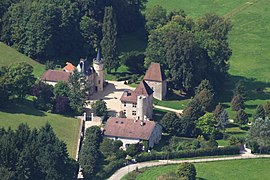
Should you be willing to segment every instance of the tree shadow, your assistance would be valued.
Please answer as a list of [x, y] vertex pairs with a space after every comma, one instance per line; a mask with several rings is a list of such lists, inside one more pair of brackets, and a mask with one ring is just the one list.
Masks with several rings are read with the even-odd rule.
[[[270, 81], [269, 83], [267, 82], [258, 81], [257, 79], [253, 78], [248, 78], [240, 76], [234, 76], [230, 75], [227, 80], [217, 98], [218, 102], [224, 103], [226, 102], [230, 102], [233, 96], [233, 90], [234, 90], [237, 83], [241, 81], [245, 89], [247, 95], [245, 98], [245, 100], [269, 100], [270, 98], [270, 89], [269, 91], [270, 85]], [[246, 105], [247, 108], [254, 109], [258, 106], [256, 105]]]
[[14, 102], [10, 104], [5, 108], [1, 109], [2, 113], [3, 112], [14, 114], [23, 114], [35, 116], [46, 116], [46, 114], [42, 111], [35, 108], [32, 101], [25, 99], [23, 101], [19, 102]]

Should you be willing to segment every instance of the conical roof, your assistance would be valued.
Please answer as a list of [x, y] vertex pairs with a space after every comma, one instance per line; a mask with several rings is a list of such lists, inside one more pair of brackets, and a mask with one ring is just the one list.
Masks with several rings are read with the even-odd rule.
[[102, 63], [103, 62], [102, 55], [100, 49], [98, 49], [97, 55], [95, 59], [93, 60], [97, 63]]

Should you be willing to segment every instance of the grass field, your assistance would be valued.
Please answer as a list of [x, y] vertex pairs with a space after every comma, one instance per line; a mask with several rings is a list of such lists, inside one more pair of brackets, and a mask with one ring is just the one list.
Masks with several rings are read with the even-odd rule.
[[[269, 167], [270, 165], [270, 159], [245, 159], [241, 160], [233, 160], [216, 162], [200, 163], [195, 163], [197, 174], [197, 179], [210, 180], [236, 180], [241, 179], [246, 180], [269, 179], [270, 175]], [[136, 180], [155, 180], [160, 176], [164, 174], [171, 173], [175, 172], [177, 165], [168, 165], [164, 166], [159, 166], [146, 169], [143, 169], [144, 172], [139, 174], [136, 178]], [[121, 180], [126, 180], [129, 178], [125, 177]]]
[[61, 115], [49, 113], [37, 110], [33, 106], [31, 101], [26, 101], [26, 102], [18, 104], [0, 111], [0, 127], [4, 127], [6, 128], [11, 127], [12, 129], [16, 129], [20, 123], [26, 123], [32, 128], [38, 128], [42, 126], [48, 121], [51, 125], [58, 138], [62, 140], [67, 144], [67, 148], [69, 153], [71, 157], [75, 158], [76, 149], [79, 131], [80, 121], [76, 119], [68, 117], [65, 117]]
[[41, 64], [24, 55], [20, 53], [14, 49], [8, 46], [1, 42], [0, 43], [0, 66], [7, 66], [13, 63], [22, 62], [26, 62], [34, 67], [34, 74], [36, 77], [40, 77], [43, 73], [45, 70], [45, 69], [44, 65]]
[[[270, 64], [269, 60], [270, 54], [270, 43], [269, 39], [270, 35], [270, 10], [270, 0], [252, 0], [248, 1], [244, 0], [179, 0], [149, 0], [147, 4], [147, 8], [150, 8], [158, 4], [164, 7], [169, 11], [173, 10], [182, 9], [189, 15], [196, 18], [206, 13], [212, 12], [230, 18], [233, 24], [233, 28], [229, 37], [230, 46], [233, 50], [233, 54], [229, 62], [230, 64], [230, 68], [229, 72], [231, 76], [230, 81], [226, 83], [228, 88], [232, 89], [234, 85], [238, 80], [242, 80], [246, 83], [246, 87], [249, 95], [246, 104], [247, 106], [246, 111], [250, 116], [254, 113], [255, 109], [258, 104], [263, 104], [270, 99], [270, 94], [265, 92], [255, 92], [256, 88], [266, 89], [270, 87]], [[222, 102], [228, 106], [231, 99], [231, 93], [226, 92], [221, 96], [225, 96]], [[227, 109], [231, 118], [235, 118], [235, 112], [231, 111], [229, 107]]]

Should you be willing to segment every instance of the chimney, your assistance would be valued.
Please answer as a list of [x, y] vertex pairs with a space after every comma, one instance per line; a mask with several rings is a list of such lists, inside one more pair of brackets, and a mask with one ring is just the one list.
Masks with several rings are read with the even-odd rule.
[[94, 119], [94, 113], [91, 113], [91, 121], [95, 120]]
[[138, 122], [137, 121], [134, 117], [134, 123]]
[[144, 115], [143, 121], [147, 121], [147, 117], [148, 116]]
[[142, 120], [140, 124], [142, 127], [144, 125], [144, 121]]
[[86, 112], [84, 112], [83, 115], [84, 122], [85, 121], [87, 120]]

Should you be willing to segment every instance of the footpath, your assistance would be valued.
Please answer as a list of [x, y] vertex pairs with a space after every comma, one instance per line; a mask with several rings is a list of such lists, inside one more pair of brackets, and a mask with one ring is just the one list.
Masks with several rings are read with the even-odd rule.
[[178, 110], [166, 107], [162, 106], [154, 105], [154, 107], [160, 109], [169, 111], [174, 112], [180, 114], [182, 114], [183, 110]]
[[122, 168], [115, 172], [109, 179], [110, 180], [119, 180], [125, 175], [130, 172], [135, 170], [136, 168], [140, 169], [146, 167], [150, 167], [154, 166], [170, 164], [174, 164], [186, 162], [194, 163], [205, 162], [221, 161], [230, 160], [244, 159], [263, 158], [270, 158], [270, 155], [258, 155], [246, 154], [242, 154], [238, 156], [225, 157], [219, 158], [204, 158], [200, 159], [184, 160], [163, 160], [155, 161], [145, 162], [134, 164], [129, 165]]

